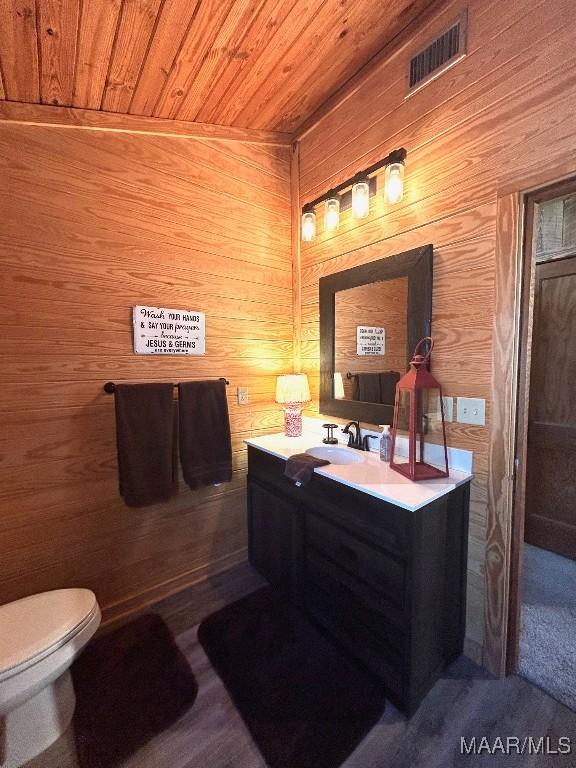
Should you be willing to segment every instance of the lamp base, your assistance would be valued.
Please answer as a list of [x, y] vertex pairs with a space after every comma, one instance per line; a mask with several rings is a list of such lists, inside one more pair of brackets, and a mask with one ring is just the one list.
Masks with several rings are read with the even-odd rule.
[[444, 470], [422, 461], [416, 462], [413, 468], [411, 468], [409, 462], [399, 464], [391, 460], [390, 468], [403, 475], [413, 481], [426, 480], [449, 477], [448, 467]]
[[290, 437], [300, 437], [302, 434], [302, 403], [286, 403], [284, 406], [284, 424], [285, 436]]

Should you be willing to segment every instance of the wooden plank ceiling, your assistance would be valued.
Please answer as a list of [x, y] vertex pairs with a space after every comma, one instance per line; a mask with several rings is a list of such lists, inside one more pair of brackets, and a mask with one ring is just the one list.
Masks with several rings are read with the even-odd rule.
[[69, 106], [120, 113], [270, 130], [295, 131], [321, 104], [392, 39], [431, 5], [431, 0], [234, 0], [0, 0], [0, 98], [11, 101]]

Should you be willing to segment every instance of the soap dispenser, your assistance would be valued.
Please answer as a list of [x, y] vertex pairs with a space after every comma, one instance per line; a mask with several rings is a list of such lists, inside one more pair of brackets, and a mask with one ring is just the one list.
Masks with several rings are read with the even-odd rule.
[[391, 457], [391, 442], [390, 425], [378, 425], [382, 430], [382, 434], [380, 440], [380, 460], [384, 462], [389, 462]]

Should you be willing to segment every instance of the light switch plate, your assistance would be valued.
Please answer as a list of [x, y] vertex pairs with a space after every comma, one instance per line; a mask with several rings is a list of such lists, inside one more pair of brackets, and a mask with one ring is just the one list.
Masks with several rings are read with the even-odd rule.
[[443, 399], [443, 404], [444, 418], [446, 422], [453, 422], [453, 404], [454, 398], [450, 396], [443, 396], [442, 401]]
[[247, 387], [237, 387], [237, 396], [238, 404], [240, 405], [249, 404], [249, 395]]
[[467, 398], [459, 397], [457, 400], [457, 422], [477, 425], [485, 425], [485, 400], [478, 398]]

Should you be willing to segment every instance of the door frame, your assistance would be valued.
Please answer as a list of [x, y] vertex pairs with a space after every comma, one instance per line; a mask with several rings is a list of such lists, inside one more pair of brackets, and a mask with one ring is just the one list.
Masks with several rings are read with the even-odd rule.
[[556, 180], [546, 179], [528, 189], [500, 194], [497, 200], [496, 269], [492, 356], [492, 411], [488, 473], [488, 508], [485, 568], [486, 579], [484, 663], [495, 674], [503, 676], [517, 672], [520, 635], [520, 617], [522, 594], [522, 563], [525, 514], [524, 506], [528, 413], [535, 274], [533, 215], [537, 204], [576, 190], [576, 176]]

